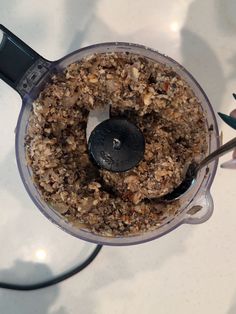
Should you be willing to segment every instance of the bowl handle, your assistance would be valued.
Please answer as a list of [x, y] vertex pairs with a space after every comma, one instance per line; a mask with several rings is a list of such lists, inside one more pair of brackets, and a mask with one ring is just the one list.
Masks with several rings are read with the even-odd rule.
[[183, 220], [183, 223], [190, 224], [200, 224], [208, 220], [212, 215], [214, 209], [214, 205], [212, 197], [209, 191], [207, 191], [201, 195], [196, 201], [192, 202]]
[[0, 78], [13, 88], [20, 94], [22, 98], [31, 91], [32, 87], [36, 85], [44, 73], [46, 73], [51, 63], [43, 58], [36, 52], [6, 28], [0, 24], [0, 35], [3, 34], [2, 41], [0, 38]]

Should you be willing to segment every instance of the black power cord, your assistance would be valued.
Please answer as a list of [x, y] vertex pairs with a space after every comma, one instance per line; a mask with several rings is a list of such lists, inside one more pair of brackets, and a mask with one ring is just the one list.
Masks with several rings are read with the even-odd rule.
[[54, 278], [50, 280], [39, 283], [27, 285], [11, 284], [3, 282], [0, 282], [0, 288], [19, 291], [30, 291], [45, 288], [59, 283], [69, 278], [83, 270], [85, 268], [93, 261], [100, 251], [102, 247], [102, 245], [97, 245], [93, 252], [90, 255], [83, 263], [73, 269]]

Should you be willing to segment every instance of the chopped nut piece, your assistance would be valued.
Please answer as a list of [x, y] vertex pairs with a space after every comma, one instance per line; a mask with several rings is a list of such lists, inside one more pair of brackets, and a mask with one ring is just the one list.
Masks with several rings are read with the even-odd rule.
[[143, 97], [144, 104], [147, 106], [149, 106], [151, 103], [152, 93], [146, 93]]
[[90, 83], [97, 83], [98, 81], [98, 79], [96, 75], [92, 74], [88, 76], [88, 79]]
[[140, 74], [139, 70], [135, 67], [132, 67], [131, 71], [132, 75], [132, 76], [136, 81], [138, 79]]
[[89, 184], [88, 188], [91, 190], [93, 190], [97, 192], [99, 191], [99, 188], [101, 188], [101, 184], [97, 182], [93, 182]]

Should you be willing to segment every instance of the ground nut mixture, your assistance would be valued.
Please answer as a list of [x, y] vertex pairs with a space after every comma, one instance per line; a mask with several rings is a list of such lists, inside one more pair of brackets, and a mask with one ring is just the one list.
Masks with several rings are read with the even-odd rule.
[[[178, 201], [166, 204], [154, 199], [169, 193], [182, 182], [184, 167], [193, 161], [202, 159], [207, 150], [206, 137], [206, 121], [199, 102], [188, 85], [171, 68], [140, 56], [129, 53], [108, 53], [90, 56], [69, 66], [64, 72], [54, 76], [34, 103], [26, 138], [26, 152], [28, 164], [31, 167], [35, 184], [40, 191], [43, 199], [62, 215], [68, 221], [79, 227], [89, 230], [96, 234], [114, 236], [139, 234], [159, 227], [164, 219], [175, 214], [179, 207]], [[144, 135], [146, 144], [144, 158], [135, 168], [123, 173], [115, 173], [99, 169], [90, 161], [87, 149], [86, 134], [87, 117], [90, 110], [107, 104], [111, 104], [111, 116], [125, 118], [140, 128]]]

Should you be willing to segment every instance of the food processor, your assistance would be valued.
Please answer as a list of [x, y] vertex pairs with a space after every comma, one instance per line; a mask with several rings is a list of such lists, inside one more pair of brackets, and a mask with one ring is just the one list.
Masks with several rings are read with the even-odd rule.
[[32, 180], [32, 173], [26, 162], [25, 141], [29, 117], [31, 112], [33, 103], [53, 74], [61, 72], [69, 65], [95, 53], [122, 52], [128, 52], [139, 55], [165, 65], [172, 67], [175, 72], [188, 83], [197, 98], [198, 98], [206, 118], [208, 153], [212, 152], [218, 148], [220, 144], [218, 127], [215, 115], [211, 105], [206, 95], [200, 86], [190, 73], [178, 63], [169, 57], [147, 47], [136, 44], [119, 42], [103, 43], [90, 46], [77, 50], [56, 61], [49, 61], [42, 57], [2, 25], [0, 25], [0, 29], [3, 33], [3, 37], [0, 43], [0, 78], [2, 79], [19, 93], [22, 99], [22, 103], [16, 129], [15, 144], [16, 159], [20, 175], [23, 183], [29, 195], [34, 203], [45, 216], [52, 222], [68, 233], [80, 239], [99, 244], [112, 245], [116, 246], [137, 244], [156, 239], [164, 235], [184, 223], [197, 224], [205, 222], [212, 215], [214, 204], [210, 193], [210, 189], [215, 176], [218, 162], [214, 161], [200, 171], [196, 180], [189, 190], [181, 196], [179, 210], [173, 217], [166, 217], [157, 229], [141, 234], [130, 236], [120, 236], [114, 237], [97, 235], [87, 230], [79, 229], [70, 224], [57, 212], [44, 201]]

